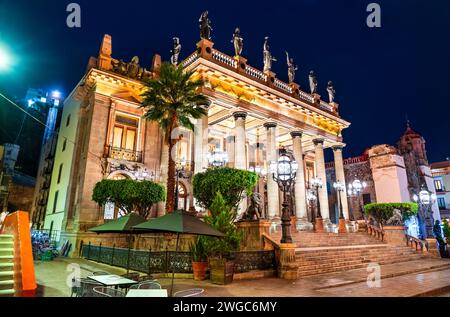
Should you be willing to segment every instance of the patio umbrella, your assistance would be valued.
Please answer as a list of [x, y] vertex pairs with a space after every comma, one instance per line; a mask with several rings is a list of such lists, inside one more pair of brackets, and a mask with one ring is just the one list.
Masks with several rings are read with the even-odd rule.
[[129, 240], [128, 246], [127, 265], [127, 274], [129, 271], [129, 266], [131, 243], [131, 235], [137, 232], [133, 228], [133, 226], [146, 222], [146, 219], [139, 215], [135, 213], [129, 213], [129, 214], [114, 220], [108, 222], [102, 225], [89, 229], [89, 231], [95, 232], [99, 234], [106, 233], [119, 233], [128, 234]]
[[[176, 248], [175, 252], [178, 253], [179, 240], [180, 234], [188, 234], [219, 237], [225, 236], [224, 234], [216, 230], [196, 217], [181, 211], [175, 211], [175, 212], [156, 218], [132, 227], [138, 232], [149, 232], [172, 233], [177, 233]], [[172, 296], [174, 279], [174, 266], [172, 269], [172, 279], [171, 283], [170, 296]]]

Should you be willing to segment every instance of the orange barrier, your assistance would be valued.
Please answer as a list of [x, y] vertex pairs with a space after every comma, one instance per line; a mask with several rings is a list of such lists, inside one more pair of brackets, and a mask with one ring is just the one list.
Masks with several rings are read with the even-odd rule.
[[17, 211], [6, 216], [3, 224], [1, 233], [14, 235], [14, 263], [15, 285], [15, 289], [19, 292], [21, 296], [33, 296], [37, 288], [34, 267], [30, 229], [30, 225], [28, 212], [22, 211]]

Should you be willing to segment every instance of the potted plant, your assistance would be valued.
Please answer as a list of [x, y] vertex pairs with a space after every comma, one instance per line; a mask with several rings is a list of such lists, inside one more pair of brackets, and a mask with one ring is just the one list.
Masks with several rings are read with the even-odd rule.
[[190, 243], [189, 249], [192, 259], [192, 265], [194, 280], [201, 281], [206, 279], [206, 273], [208, 266], [207, 258], [206, 243], [205, 238], [201, 236], [197, 236], [195, 241]]
[[226, 235], [222, 238], [205, 238], [206, 240], [209, 257], [210, 277], [212, 283], [224, 285], [233, 282], [234, 264], [232, 257], [233, 252], [238, 251], [239, 249], [242, 236], [234, 223], [237, 214], [226, 204], [224, 199], [220, 192], [217, 192], [213, 201], [209, 209], [210, 211], [210, 216], [205, 217], [205, 222], [209, 224], [219, 231]]

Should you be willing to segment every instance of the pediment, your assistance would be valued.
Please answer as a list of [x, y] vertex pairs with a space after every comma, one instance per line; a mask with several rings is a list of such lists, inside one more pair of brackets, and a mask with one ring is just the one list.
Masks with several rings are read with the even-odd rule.
[[120, 92], [110, 95], [113, 97], [122, 99], [130, 102], [137, 103], [141, 103], [141, 98], [135, 94], [131, 92], [127, 91], [122, 91], [124, 92]]

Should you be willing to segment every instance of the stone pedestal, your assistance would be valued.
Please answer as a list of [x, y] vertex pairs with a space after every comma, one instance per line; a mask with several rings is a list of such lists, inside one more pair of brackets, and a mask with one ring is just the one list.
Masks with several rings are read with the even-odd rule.
[[428, 244], [428, 254], [433, 257], [440, 258], [442, 258], [441, 257], [438, 244], [436, 239], [432, 238], [431, 238], [426, 239], [426, 240]]
[[298, 269], [296, 261], [295, 251], [296, 245], [294, 244], [279, 244], [279, 250], [277, 250], [277, 263], [278, 261], [277, 270], [277, 276], [283, 279], [294, 280], [298, 278]]
[[402, 246], [406, 246], [405, 226], [385, 226], [383, 227], [384, 235], [384, 241], [391, 245]]
[[358, 227], [358, 223], [355, 221], [346, 221], [346, 226], [347, 232], [353, 232], [351, 233], [357, 232], [359, 231]]
[[296, 230], [299, 231], [310, 231], [314, 230], [314, 228], [313, 224], [309, 222], [307, 218], [298, 218], [296, 221]]
[[243, 239], [242, 239], [240, 251], [259, 251], [264, 249], [264, 245], [262, 235], [265, 234], [269, 235], [270, 222], [266, 220], [256, 220], [254, 221], [241, 221], [237, 222], [237, 226], [239, 231], [243, 232]]
[[324, 232], [324, 228], [323, 219], [321, 218], [316, 218], [315, 223], [315, 232], [321, 233]]
[[339, 218], [338, 233], [347, 233], [346, 222], [345, 218]]

